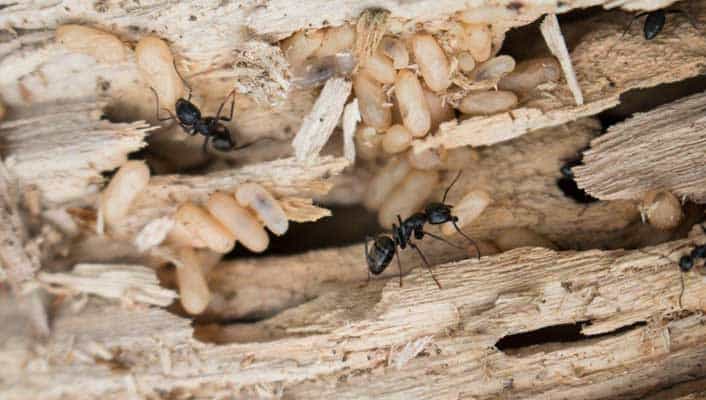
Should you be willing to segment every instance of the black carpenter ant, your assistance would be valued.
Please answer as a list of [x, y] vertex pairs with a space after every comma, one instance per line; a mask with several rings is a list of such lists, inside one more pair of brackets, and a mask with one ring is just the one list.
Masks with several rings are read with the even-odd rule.
[[[679, 305], [682, 309], [682, 299], [685, 288], [684, 282], [684, 278], [683, 274], [689, 272], [694, 266], [698, 259], [706, 259], [706, 244], [697, 246], [691, 250], [690, 254], [682, 256], [679, 260], [678, 264], [680, 269], [682, 273], [681, 280], [681, 289], [679, 299]], [[702, 224], [701, 227], [705, 234], [706, 230]]]
[[568, 160], [565, 164], [561, 166], [560, 171], [562, 177], [557, 180], [557, 185], [564, 194], [579, 203], [588, 204], [597, 201], [597, 199], [589, 195], [582, 189], [580, 189], [574, 179], [574, 175], [572, 168], [583, 164], [583, 152], [586, 149], [581, 149], [575, 158]]
[[[175, 71], [189, 91], [187, 98], [179, 98], [175, 104], [176, 117], [168, 108], [161, 108], [171, 116], [163, 118], [159, 117], [159, 98], [155, 89], [150, 87], [155, 96], [156, 102], [156, 116], [158, 121], [163, 121], [176, 120], [185, 132], [190, 135], [202, 134], [205, 138], [203, 145], [203, 152], [206, 153], [209, 140], [212, 142], [214, 148], [219, 151], [229, 151], [241, 149], [251, 145], [247, 144], [237, 148], [229, 130], [222, 122], [228, 122], [232, 120], [234, 111], [235, 93], [234, 89], [230, 91], [219, 107], [215, 117], [203, 117], [199, 108], [191, 102], [192, 90], [183, 78], [174, 64]], [[225, 104], [231, 97], [230, 111], [228, 117], [220, 116]]]
[[[680, 257], [678, 262], [678, 266], [681, 272], [680, 280], [681, 282], [681, 288], [678, 302], [680, 308], [683, 308], [682, 303], [682, 299], [685, 289], [684, 278], [684, 274], [690, 272], [698, 261], [700, 259], [706, 260], [706, 243], [695, 247], [687, 254]], [[704, 234], [706, 234], [706, 228], [702, 223], [700, 226]], [[663, 255], [659, 255], [660, 257], [668, 259], [671, 263], [672, 260]], [[643, 251], [641, 252], [652, 255], [655, 254]]]
[[643, 28], [643, 32], [645, 40], [652, 40], [661, 32], [666, 22], [666, 14], [683, 14], [687, 16], [692, 26], [698, 30], [696, 23], [691, 16], [691, 15], [681, 10], [666, 10], [660, 9], [654, 11], [641, 13], [635, 16], [631, 21], [621, 37], [625, 35], [629, 30], [634, 21], [646, 15], [645, 22]]
[[412, 240], [412, 236], [417, 240], [421, 240], [425, 235], [444, 242], [453, 247], [461, 248], [441, 237], [424, 230], [424, 224], [437, 225], [448, 222], [452, 223], [456, 230], [463, 236], [475, 247], [479, 259], [480, 251], [476, 243], [460, 229], [457, 223], [458, 217], [454, 216], [451, 210], [453, 206], [445, 203], [449, 191], [459, 178], [462, 172], [459, 172], [445, 192], [441, 202], [433, 202], [427, 205], [423, 212], [414, 213], [403, 221], [399, 215], [397, 217], [399, 225], [393, 223], [391, 236], [381, 235], [375, 237], [372, 246], [368, 245], [371, 237], [366, 237], [365, 246], [365, 253], [369, 274], [379, 275], [386, 269], [393, 257], [397, 258], [399, 273], [400, 286], [402, 286], [402, 269], [397, 247], [402, 250], [409, 246], [417, 251], [423, 261], [436, 285], [441, 289], [441, 285], [433, 272], [430, 264], [420, 249]]

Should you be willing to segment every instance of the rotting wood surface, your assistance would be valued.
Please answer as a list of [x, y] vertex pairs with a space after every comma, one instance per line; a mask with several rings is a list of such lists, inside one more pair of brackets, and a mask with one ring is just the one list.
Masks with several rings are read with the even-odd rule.
[[[636, 251], [555, 252], [547, 249], [519, 249], [494, 256], [438, 266], [435, 271], [445, 289], [439, 291], [425, 271], [419, 268], [406, 278], [402, 289], [395, 280], [335, 288], [312, 301], [261, 323], [229, 326], [218, 331], [217, 339], [240, 342], [226, 345], [203, 344], [193, 340], [188, 321], [155, 308], [124, 310], [112, 306], [91, 304], [78, 314], [63, 311], [55, 318], [52, 340], [33, 352], [31, 343], [6, 339], [0, 360], [22, 368], [4, 367], [2, 389], [7, 398], [60, 398], [122, 397], [131, 392], [159, 397], [180, 393], [213, 396], [270, 389], [290, 397], [383, 398], [526, 398], [530, 397], [598, 399], [619, 396], [632, 397], [706, 375], [702, 360], [706, 353], [706, 321], [703, 314], [706, 283], [698, 268], [682, 277], [675, 260], [705, 238], [699, 236]], [[552, 343], [501, 351], [494, 346], [503, 337], [548, 327], [582, 322], [582, 338], [574, 342]], [[678, 305], [684, 277], [683, 309]], [[106, 360], [96, 365], [92, 356]]]

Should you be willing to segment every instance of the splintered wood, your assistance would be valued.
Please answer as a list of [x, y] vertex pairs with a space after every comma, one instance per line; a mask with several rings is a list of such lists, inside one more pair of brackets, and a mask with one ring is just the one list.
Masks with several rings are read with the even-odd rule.
[[128, 303], [142, 303], [165, 307], [169, 305], [178, 295], [173, 291], [160, 287], [154, 270], [146, 267], [137, 265], [103, 264], [77, 264], [71, 273], [50, 273], [42, 272], [38, 275], [38, 279], [41, 283], [52, 286], [52, 290], [75, 294], [85, 293], [112, 299], [118, 299]]
[[540, 30], [551, 52], [559, 61], [569, 88], [575, 100], [577, 106], [584, 104], [583, 96], [572, 65], [571, 59], [558, 22], [556, 15], [551, 14], [546, 16], [540, 26]]
[[103, 182], [101, 172], [115, 169], [127, 160], [127, 154], [135, 151], [146, 145], [144, 138], [151, 130], [145, 122], [123, 123], [113, 123], [100, 119], [105, 103], [92, 101], [55, 105], [37, 105], [17, 112], [12, 118], [0, 123], [0, 135], [4, 139], [0, 149], [8, 169], [23, 186], [34, 185], [40, 190], [43, 201], [54, 204], [81, 199], [95, 192]]
[[317, 157], [333, 132], [341, 117], [345, 103], [350, 94], [352, 86], [351, 82], [342, 78], [332, 78], [327, 81], [311, 112], [305, 117], [299, 131], [293, 140], [292, 144], [294, 148], [296, 157], [298, 161], [312, 161]]
[[706, 93], [700, 93], [634, 116], [628, 120], [610, 127], [606, 134], [591, 141], [591, 149], [584, 153], [584, 166], [579, 166], [574, 169], [577, 183], [594, 197], [605, 200], [628, 199], [639, 199], [650, 190], [669, 190], [680, 198], [702, 203], [706, 202], [706, 167], [703, 150], [706, 145], [706, 118]]
[[[380, 398], [438, 397], [439, 393], [491, 398], [499, 396], [522, 397], [529, 395], [594, 399], [617, 395], [632, 396], [673, 385], [685, 374], [700, 374], [700, 365], [706, 353], [706, 320], [702, 313], [706, 282], [697, 271], [681, 275], [675, 260], [705, 238], [701, 236], [634, 251], [600, 251], [560, 253], [544, 249], [521, 249], [496, 256], [437, 266], [435, 271], [445, 289], [439, 291], [422, 268], [408, 276], [402, 289], [394, 280], [385, 286], [375, 283], [362, 287], [337, 286], [311, 302], [256, 324], [236, 325], [199, 333], [212, 340], [242, 342], [222, 345], [203, 344], [192, 339], [188, 321], [156, 309], [121, 310], [109, 305], [89, 306], [79, 314], [60, 312], [54, 321], [55, 333], [39, 354], [23, 350], [24, 343], [5, 344], [0, 350], [0, 361], [11, 359], [22, 368], [2, 368], [2, 386], [6, 398], [124, 396], [124, 376], [133, 376], [136, 391], [142, 395], [181, 391], [207, 396], [248, 386], [280, 383], [291, 397]], [[501, 350], [494, 347], [502, 337], [578, 321], [586, 340]], [[537, 381], [537, 364], [557, 372]], [[77, 355], [99, 354], [107, 364], [96, 364]], [[685, 311], [678, 314], [680, 297]], [[404, 349], [412, 355], [401, 360]], [[684, 279], [684, 294], [679, 280]], [[43, 364], [52, 368], [35, 368]]]
[[[572, 51], [571, 58], [577, 81], [583, 95], [584, 105], [574, 105], [574, 95], [567, 84], [559, 84], [541, 91], [516, 109], [487, 117], [473, 117], [459, 122], [454, 120], [441, 125], [437, 134], [412, 143], [416, 151], [442, 146], [448, 148], [470, 145], [474, 147], [488, 145], [511, 139], [540, 128], [559, 125], [583, 117], [597, 114], [618, 104], [620, 94], [635, 89], [651, 87], [700, 75], [704, 72], [702, 53], [706, 53], [706, 40], [701, 33], [693, 28], [687, 20], [671, 20], [660, 33], [660, 39], [646, 43], [640, 30], [634, 29], [623, 36], [623, 31], [633, 16], [618, 19], [601, 16], [587, 21], [591, 30]], [[700, 24], [706, 23], [706, 3], [695, 3], [690, 15]]]

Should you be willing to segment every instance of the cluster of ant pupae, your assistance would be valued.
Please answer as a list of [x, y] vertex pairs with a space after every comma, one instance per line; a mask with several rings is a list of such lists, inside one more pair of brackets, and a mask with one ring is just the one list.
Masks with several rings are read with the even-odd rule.
[[[399, 282], [402, 287], [402, 268], [397, 248], [402, 250], [409, 246], [417, 251], [438, 288], [443, 288], [433, 272], [431, 266], [421, 250], [412, 240], [421, 240], [425, 235], [446, 243], [453, 247], [460, 248], [439, 236], [424, 230], [425, 225], [440, 225], [446, 223], [451, 223], [459, 234], [465, 238], [475, 247], [478, 258], [480, 258], [480, 250], [474, 240], [464, 233], [457, 224], [458, 218], [451, 213], [453, 206], [445, 203], [449, 191], [461, 175], [460, 171], [444, 192], [441, 202], [431, 202], [421, 212], [417, 212], [403, 220], [398, 214], [397, 218], [399, 225], [393, 223], [391, 236], [380, 235], [375, 238], [366, 237], [365, 248], [365, 253], [369, 274], [378, 275], [382, 273], [390, 263], [393, 257], [396, 257], [399, 269]], [[368, 245], [371, 239], [374, 239], [372, 246]]]

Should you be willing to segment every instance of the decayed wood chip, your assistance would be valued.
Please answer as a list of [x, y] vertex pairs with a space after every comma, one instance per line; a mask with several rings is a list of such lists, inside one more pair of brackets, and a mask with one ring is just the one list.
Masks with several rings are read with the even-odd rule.
[[584, 153], [584, 165], [574, 168], [575, 178], [580, 187], [596, 198], [608, 200], [625, 199], [640, 199], [649, 190], [667, 190], [682, 198], [687, 198], [700, 203], [706, 202], [706, 166], [704, 159], [706, 120], [706, 93], [700, 93], [659, 107], [649, 112], [637, 114], [628, 120], [610, 127], [607, 133], [593, 140], [590, 149]]
[[54, 289], [63, 290], [76, 294], [83, 293], [92, 294], [111, 299], [119, 299], [124, 301], [144, 303], [163, 307], [169, 305], [178, 296], [174, 291], [160, 287], [159, 282], [153, 269], [138, 265], [112, 264], [77, 264], [70, 273], [55, 273], [41, 272], [38, 276], [39, 281], [50, 286]]
[[580, 106], [584, 103], [582, 92], [574, 71], [569, 53], [560, 28], [558, 20], [555, 14], [548, 14], [540, 25], [540, 29], [548, 47], [552, 53], [559, 61], [563, 71], [566, 80], [575, 100], [576, 104]]
[[330, 78], [326, 83], [312, 109], [309, 114], [305, 117], [299, 130], [292, 143], [297, 161], [310, 162], [317, 158], [320, 152], [330, 137], [339, 121], [346, 101], [350, 94], [352, 86], [351, 82], [343, 78]]
[[235, 53], [235, 59], [233, 63], [235, 87], [239, 93], [251, 95], [257, 101], [262, 104], [276, 104], [285, 100], [290, 87], [287, 62], [280, 48], [265, 42], [255, 41], [248, 41], [236, 48]]
[[21, 185], [34, 185], [41, 193], [43, 200], [49, 204], [56, 204], [81, 199], [96, 191], [103, 180], [100, 172], [115, 169], [127, 160], [127, 154], [135, 151], [146, 145], [144, 138], [152, 129], [145, 122], [123, 123], [113, 123], [100, 119], [105, 102], [92, 100], [54, 105], [38, 104], [26, 109], [14, 109], [13, 118], [0, 123], [0, 134], [4, 141], [0, 148], [8, 170], [17, 177]]
[[367, 59], [373, 55], [377, 49], [379, 44], [387, 30], [387, 20], [389, 15], [389, 11], [379, 8], [368, 8], [361, 13], [356, 24], [356, 39], [354, 53], [358, 61], [358, 65], [363, 65]]

